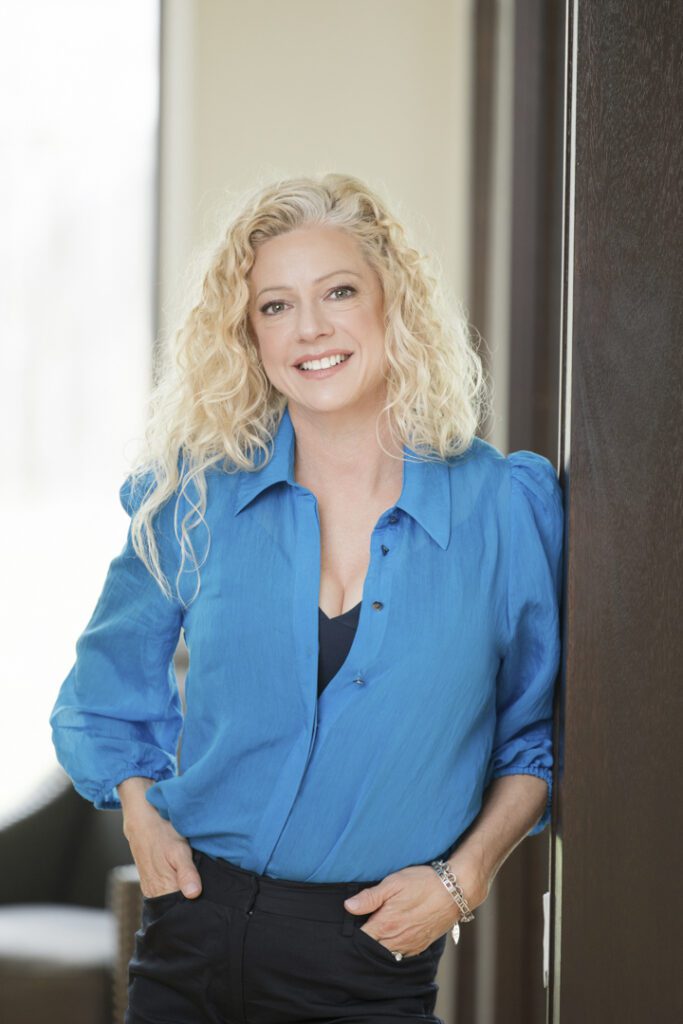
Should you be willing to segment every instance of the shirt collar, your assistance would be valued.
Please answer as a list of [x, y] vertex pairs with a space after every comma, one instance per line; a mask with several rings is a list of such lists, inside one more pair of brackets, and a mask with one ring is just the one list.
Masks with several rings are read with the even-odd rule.
[[[451, 527], [451, 496], [449, 467], [447, 461], [439, 459], [426, 461], [418, 457], [413, 450], [404, 444], [404, 472], [402, 492], [395, 506], [406, 512], [423, 527], [444, 550], [448, 546]], [[287, 405], [283, 413], [274, 438], [272, 456], [262, 469], [241, 471], [237, 484], [234, 515], [238, 514], [256, 497], [268, 488], [282, 481], [297, 487], [294, 477], [295, 435]], [[259, 452], [259, 462], [266, 456]]]

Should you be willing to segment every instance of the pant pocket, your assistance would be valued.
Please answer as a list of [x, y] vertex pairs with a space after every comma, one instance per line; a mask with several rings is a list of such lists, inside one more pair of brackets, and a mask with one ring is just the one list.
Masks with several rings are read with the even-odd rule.
[[189, 899], [179, 891], [143, 900], [142, 925], [136, 935], [135, 952], [129, 963], [128, 1001], [130, 1022], [146, 1020], [196, 1022], [200, 1024], [221, 1024], [226, 998], [226, 970], [231, 959], [229, 944], [229, 926], [225, 908], [200, 897]]
[[352, 940], [361, 953], [373, 958], [382, 964], [386, 964], [398, 970], [404, 969], [408, 964], [426, 964], [431, 968], [432, 958], [432, 945], [416, 955], [405, 956], [399, 960], [395, 958], [392, 951], [385, 945], [360, 927], [356, 926], [352, 934]]
[[172, 906], [177, 902], [182, 894], [181, 889], [151, 897], [147, 897], [143, 896], [142, 900], [143, 914], [149, 919], [159, 915]]
[[432, 1020], [438, 991], [434, 953], [435, 943], [417, 955], [396, 960], [389, 948], [368, 933], [361, 930], [360, 925], [365, 922], [359, 917], [351, 926], [347, 920], [340, 930], [341, 953], [340, 960], [345, 966], [348, 987], [358, 1001], [359, 1006], [369, 1006], [375, 1014], [381, 1014], [388, 1017], [392, 1014]]

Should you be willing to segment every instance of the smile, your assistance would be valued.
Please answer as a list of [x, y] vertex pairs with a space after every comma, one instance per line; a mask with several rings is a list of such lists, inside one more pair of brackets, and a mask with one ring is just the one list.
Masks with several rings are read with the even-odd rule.
[[295, 368], [303, 374], [318, 378], [332, 374], [331, 373], [338, 372], [340, 367], [350, 359], [352, 355], [339, 354], [317, 360], [304, 361]]

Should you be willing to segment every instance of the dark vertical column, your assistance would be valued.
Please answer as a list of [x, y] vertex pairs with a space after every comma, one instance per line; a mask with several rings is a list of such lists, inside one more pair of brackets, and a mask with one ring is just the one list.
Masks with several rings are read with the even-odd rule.
[[569, 165], [573, 177], [567, 203], [565, 431], [563, 453], [569, 522], [562, 713], [563, 734], [555, 858], [552, 1020], [557, 1024], [671, 1022], [682, 1020], [680, 890], [682, 820], [681, 749], [683, 633], [681, 629], [682, 525], [682, 384], [681, 143], [683, 4], [670, 0], [571, 0], [573, 44], [571, 107], [575, 119]]
[[[566, 12], [566, 0], [516, 0], [514, 7], [512, 207], [510, 238], [510, 322], [508, 451], [526, 447], [541, 452], [557, 464], [558, 456], [561, 332], [561, 311]], [[550, 886], [551, 831], [527, 839], [515, 849], [497, 875], [486, 912], [489, 930], [483, 941], [469, 941], [458, 953], [457, 1023], [488, 1020], [475, 983], [477, 975], [487, 989], [485, 1002], [494, 1020], [512, 1024], [542, 1024], [546, 1018], [547, 991], [543, 984], [543, 894]], [[497, 286], [490, 273], [492, 257], [489, 247], [494, 173], [493, 114], [497, 77], [495, 42], [499, 5], [488, 2], [475, 4], [475, 76], [473, 84], [473, 226], [470, 307], [471, 317], [488, 343], [491, 339], [487, 315], [491, 290]]]
[[558, 450], [562, 240], [562, 193], [563, 173], [566, 0], [515, 0], [513, 174], [511, 252], [509, 398], [508, 449], [532, 448], [556, 462]]
[[[509, 307], [510, 311], [508, 451], [526, 448], [541, 452], [557, 465], [559, 441], [563, 189], [566, 15], [566, 0], [517, 0], [515, 5], [512, 203]], [[495, 1019], [511, 1024], [541, 1024], [546, 1018], [547, 993], [543, 985], [543, 893], [550, 888], [550, 862], [551, 830], [527, 839], [512, 853], [496, 880], [498, 918], [496, 936]]]
[[[491, 254], [489, 250], [494, 164], [494, 117], [495, 113], [497, 0], [479, 0], [473, 6], [472, 36], [473, 40], [471, 122], [471, 198], [472, 208], [470, 242], [470, 262], [468, 304], [470, 319], [487, 343]], [[466, 927], [472, 930], [455, 950], [457, 980], [454, 997], [455, 1020], [447, 1024], [477, 1023], [480, 1018], [477, 1011], [477, 962], [481, 947], [480, 920], [476, 919]], [[485, 343], [480, 352], [487, 372], [490, 372], [488, 347]], [[480, 435], [487, 437], [491, 424], [487, 421], [481, 425]], [[493, 970], [489, 973], [493, 984]]]

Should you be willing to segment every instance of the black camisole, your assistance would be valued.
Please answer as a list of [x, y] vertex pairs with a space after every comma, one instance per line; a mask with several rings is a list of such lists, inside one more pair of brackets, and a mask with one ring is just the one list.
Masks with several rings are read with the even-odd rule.
[[330, 618], [319, 607], [319, 644], [318, 667], [318, 697], [327, 684], [339, 671], [347, 656], [356, 632], [362, 601], [341, 615]]

